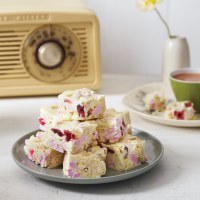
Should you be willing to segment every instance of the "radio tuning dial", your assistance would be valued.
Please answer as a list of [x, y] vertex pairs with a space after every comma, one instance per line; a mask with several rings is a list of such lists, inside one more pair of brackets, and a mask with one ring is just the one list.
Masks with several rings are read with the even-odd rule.
[[57, 25], [46, 25], [37, 28], [31, 33], [27, 37], [24, 43], [22, 50], [22, 57], [24, 65], [27, 71], [32, 77], [41, 81], [48, 82], [56, 82], [63, 81], [72, 76], [76, 71], [80, 64], [82, 53], [81, 45], [79, 40], [75, 33], [71, 31], [68, 27]]
[[61, 44], [57, 43], [59, 42], [51, 41], [46, 41], [46, 42], [40, 45], [36, 53], [36, 56], [37, 60], [41, 66], [48, 69], [52, 69], [60, 66], [63, 62], [65, 58], [65, 51]]

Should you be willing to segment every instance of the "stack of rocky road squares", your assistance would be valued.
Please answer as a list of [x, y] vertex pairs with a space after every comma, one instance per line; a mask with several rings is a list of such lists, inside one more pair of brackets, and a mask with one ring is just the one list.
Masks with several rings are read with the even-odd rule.
[[97, 94], [93, 91], [86, 88], [77, 90], [64, 92], [58, 96], [58, 105], [42, 107], [39, 120], [41, 130], [35, 136], [33, 135], [25, 141], [24, 149], [29, 159], [42, 166], [40, 167], [56, 168], [63, 165], [63, 174], [68, 177], [73, 178], [98, 178], [106, 174], [107, 167], [118, 171], [127, 171], [139, 165], [146, 160], [144, 153], [144, 149], [145, 141], [137, 137], [132, 135], [131, 121], [128, 112], [118, 112], [113, 109], [106, 109], [105, 96]]

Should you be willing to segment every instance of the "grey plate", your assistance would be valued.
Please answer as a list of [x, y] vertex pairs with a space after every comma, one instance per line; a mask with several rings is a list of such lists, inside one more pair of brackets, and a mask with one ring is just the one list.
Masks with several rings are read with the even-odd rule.
[[158, 163], [161, 158], [163, 154], [163, 147], [160, 141], [153, 136], [145, 132], [138, 130], [133, 129], [135, 135], [136, 135], [140, 138], [146, 141], [145, 149], [145, 153], [147, 158], [147, 162], [131, 170], [124, 172], [118, 172], [108, 169], [106, 174], [104, 177], [98, 178], [85, 179], [77, 178], [68, 178], [62, 175], [62, 168], [51, 169], [43, 168], [28, 159], [24, 152], [23, 148], [25, 144], [24, 141], [32, 135], [35, 134], [38, 130], [32, 132], [26, 135], [21, 138], [13, 145], [12, 152], [13, 157], [16, 163], [24, 170], [28, 172], [37, 177], [48, 180], [58, 182], [77, 184], [100, 184], [105, 183], [114, 182], [131, 178], [146, 172], [152, 168]]

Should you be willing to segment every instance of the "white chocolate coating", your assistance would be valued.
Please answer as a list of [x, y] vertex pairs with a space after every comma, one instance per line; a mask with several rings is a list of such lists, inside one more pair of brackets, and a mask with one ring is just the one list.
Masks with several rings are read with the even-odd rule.
[[189, 101], [185, 101], [181, 102], [173, 102], [168, 105], [165, 112], [165, 118], [179, 120], [191, 120], [196, 119], [195, 112], [196, 114], [193, 103]]
[[128, 112], [118, 112], [113, 109], [107, 109], [105, 113], [104, 114], [102, 119], [98, 119], [96, 120], [97, 124], [97, 129], [99, 137], [98, 140], [100, 141], [98, 142], [114, 143], [118, 141], [124, 136], [128, 133], [130, 133], [131, 127], [130, 122], [131, 124], [130, 117], [130, 116]]
[[53, 125], [51, 124], [45, 126], [44, 139], [44, 143], [46, 146], [62, 153], [65, 151], [75, 153], [79, 152], [86, 149], [90, 146], [95, 142], [98, 136], [96, 129], [97, 124], [92, 121], [85, 122], [73, 121], [64, 121]]
[[106, 171], [106, 167], [105, 160], [107, 152], [107, 148], [101, 148], [97, 146], [89, 148], [87, 151], [83, 151], [75, 154], [70, 154], [66, 153], [64, 158], [63, 167], [63, 172], [65, 176], [72, 178], [99, 178], [104, 175], [105, 175]]
[[43, 133], [39, 132], [38, 132], [36, 136], [32, 135], [29, 139], [26, 139], [25, 142], [24, 150], [29, 159], [33, 161], [37, 164], [40, 164], [41, 166], [42, 167], [55, 168], [61, 165], [62, 165], [63, 161], [64, 154], [58, 152], [52, 149], [45, 146], [41, 137]]
[[140, 162], [145, 162], [144, 147], [145, 141], [138, 138], [139, 137], [128, 135], [126, 135], [123, 139], [116, 143], [112, 144], [103, 144], [107, 149], [108, 151], [106, 159], [106, 163], [109, 168], [119, 171], [126, 171], [136, 167], [142, 163]]
[[159, 112], [164, 110], [165, 106], [165, 99], [163, 93], [159, 92], [153, 92], [148, 94], [144, 97], [145, 109], [148, 111], [157, 111]]
[[64, 114], [65, 119], [70, 120], [87, 120], [101, 118], [106, 108], [105, 103], [105, 97], [106, 96], [97, 94], [93, 91], [86, 88], [81, 89], [72, 91], [66, 91], [59, 95], [58, 98], [59, 101], [58, 114], [59, 115], [63, 116]]

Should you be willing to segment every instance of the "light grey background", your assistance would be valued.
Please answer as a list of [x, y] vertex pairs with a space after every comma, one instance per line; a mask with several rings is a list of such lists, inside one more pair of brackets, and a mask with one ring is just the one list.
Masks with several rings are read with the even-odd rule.
[[[136, 6], [136, 0], [86, 0], [86, 1], [90, 8], [96, 12], [100, 21], [101, 29], [101, 46], [103, 71], [107, 73], [113, 73], [124, 74], [128, 73], [133, 74], [144, 74], [151, 75], [153, 74], [160, 75], [162, 71], [162, 57], [164, 45], [167, 35], [167, 33], [164, 26], [154, 11], [146, 13], [139, 10]], [[163, 0], [162, 2], [158, 7], [160, 11], [167, 20], [173, 34], [185, 37], [187, 38], [190, 47], [191, 59], [191, 67], [200, 67], [200, 23], [199, 25], [200, 17], [200, 0]]]

